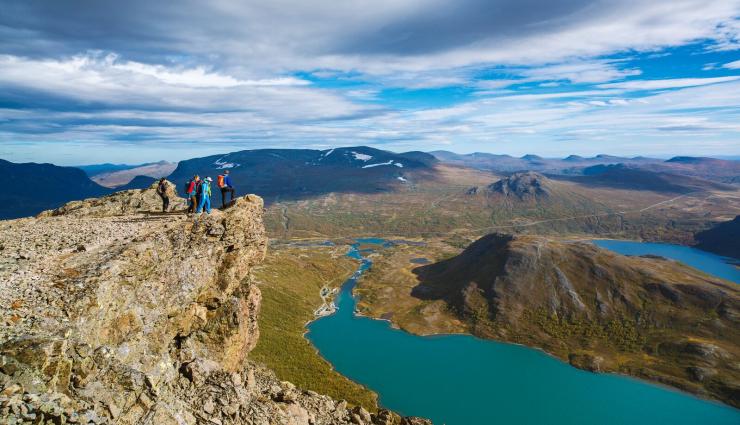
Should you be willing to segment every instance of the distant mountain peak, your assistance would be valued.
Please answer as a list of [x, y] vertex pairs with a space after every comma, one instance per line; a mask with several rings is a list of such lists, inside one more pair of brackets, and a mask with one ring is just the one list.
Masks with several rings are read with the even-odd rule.
[[538, 198], [547, 198], [552, 194], [551, 180], [541, 174], [532, 171], [526, 172], [515, 173], [488, 186], [489, 191], [509, 197], [514, 196], [522, 200]]
[[521, 159], [529, 161], [538, 161], [543, 159], [542, 157], [537, 155], [531, 154], [527, 154], [523, 156], [522, 155]]
[[684, 163], [689, 164], [705, 162], [715, 160], [712, 158], [703, 157], [681, 156], [677, 156], [664, 161], [670, 163]]

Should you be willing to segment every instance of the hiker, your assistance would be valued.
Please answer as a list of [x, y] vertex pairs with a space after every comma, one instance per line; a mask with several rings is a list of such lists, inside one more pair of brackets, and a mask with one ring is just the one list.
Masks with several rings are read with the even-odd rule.
[[209, 214], [211, 213], [211, 204], [210, 200], [211, 194], [211, 184], [212, 180], [210, 177], [206, 177], [203, 181], [202, 179], [198, 190], [199, 196], [199, 203], [197, 208], [196, 213], [199, 214], [204, 210]]
[[168, 211], [170, 199], [167, 193], [168, 183], [165, 178], [161, 178], [158, 185], [156, 190], [158, 194], [162, 199], [163, 205], [163, 213]]
[[220, 189], [222, 197], [222, 208], [225, 208], [226, 204], [226, 194], [230, 192], [230, 203], [233, 202], [235, 194], [235, 190], [232, 184], [229, 170], [225, 170], [223, 174], [217, 176], [217, 184]]
[[188, 206], [187, 213], [194, 213], [198, 205], [197, 194], [197, 187], [200, 179], [198, 175], [196, 175], [186, 183], [186, 193], [188, 200]]

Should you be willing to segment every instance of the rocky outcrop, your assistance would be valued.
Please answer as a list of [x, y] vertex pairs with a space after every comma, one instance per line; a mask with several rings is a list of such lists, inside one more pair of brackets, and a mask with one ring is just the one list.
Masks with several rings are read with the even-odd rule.
[[552, 192], [549, 179], [539, 173], [533, 172], [523, 172], [519, 173], [515, 173], [488, 186], [489, 191], [492, 193], [502, 195], [506, 197], [514, 197], [523, 200], [532, 200], [542, 198], [548, 198]]
[[[70, 202], [56, 209], [45, 211], [39, 214], [38, 217], [64, 216], [69, 217], [105, 217], [162, 212], [162, 200], [156, 191], [157, 181], [146, 189], [137, 189], [120, 191], [104, 197]], [[170, 199], [170, 211], [183, 210], [186, 206], [186, 200], [179, 197], [173, 183], [167, 181], [167, 193]]]
[[37, 217], [0, 223], [0, 417], [21, 423], [114, 423], [127, 424], [264, 423], [304, 424], [313, 423], [384, 423], [364, 414], [357, 416], [347, 406], [320, 395], [297, 390], [246, 358], [259, 337], [258, 319], [261, 297], [259, 289], [251, 283], [251, 270], [264, 259], [267, 241], [262, 221], [263, 201], [252, 194], [240, 198], [228, 209], [194, 217], [181, 214], [150, 214], [162, 207], [154, 186], [148, 189], [126, 191], [102, 198], [73, 202]]

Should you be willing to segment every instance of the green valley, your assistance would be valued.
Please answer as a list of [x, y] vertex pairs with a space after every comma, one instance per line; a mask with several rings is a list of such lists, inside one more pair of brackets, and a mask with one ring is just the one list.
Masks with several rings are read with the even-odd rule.
[[377, 395], [358, 384], [353, 382], [334, 371], [330, 365], [303, 336], [306, 323], [314, 319], [314, 311], [323, 303], [320, 295], [322, 287], [337, 288], [353, 273], [356, 262], [343, 255], [346, 248], [313, 247], [301, 248], [283, 246], [272, 248], [267, 260], [255, 272], [255, 278], [263, 296], [260, 317], [260, 340], [250, 356], [255, 360], [263, 363], [274, 371], [280, 379], [291, 382], [304, 389], [326, 394], [339, 399], [344, 399], [355, 405], [360, 405], [372, 411], [377, 409]]

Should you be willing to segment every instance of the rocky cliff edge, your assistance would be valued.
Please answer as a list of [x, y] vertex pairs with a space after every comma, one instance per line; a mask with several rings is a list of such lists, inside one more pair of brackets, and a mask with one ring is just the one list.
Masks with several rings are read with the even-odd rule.
[[[317, 394], [301, 391], [245, 358], [259, 338], [257, 321], [261, 298], [259, 289], [251, 283], [250, 270], [266, 256], [267, 239], [262, 221], [263, 200], [253, 194], [238, 198], [231, 208], [195, 218], [180, 214], [155, 214], [161, 204], [154, 188], [126, 191], [105, 197], [74, 202], [31, 218], [0, 222], [0, 417], [14, 423], [223, 424], [398, 423], [401, 419], [387, 411], [372, 415], [360, 408], [349, 409], [346, 404]], [[172, 188], [171, 199], [176, 208], [185, 204]], [[403, 423], [416, 423], [414, 418], [405, 418]]]

